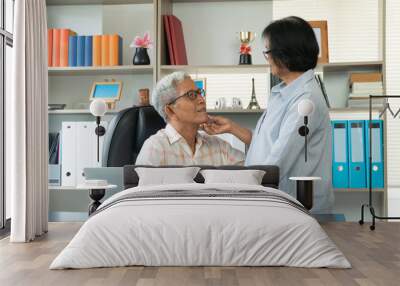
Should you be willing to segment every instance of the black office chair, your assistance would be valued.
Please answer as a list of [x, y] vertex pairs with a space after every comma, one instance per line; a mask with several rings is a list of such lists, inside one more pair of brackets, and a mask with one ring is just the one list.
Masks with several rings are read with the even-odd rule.
[[119, 112], [111, 121], [105, 135], [103, 147], [102, 163], [103, 167], [120, 167], [134, 164], [144, 142], [147, 138], [154, 134], [159, 130], [165, 127], [166, 124], [164, 120], [152, 106], [144, 106], [136, 107], [137, 106], [125, 109]]

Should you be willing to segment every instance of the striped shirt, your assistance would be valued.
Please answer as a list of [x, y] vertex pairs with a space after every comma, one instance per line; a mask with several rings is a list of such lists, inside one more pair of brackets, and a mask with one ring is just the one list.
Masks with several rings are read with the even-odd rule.
[[172, 165], [212, 165], [216, 166], [223, 165], [244, 165], [244, 153], [238, 150], [233, 148], [230, 144], [216, 136], [211, 136], [202, 132], [197, 133], [196, 139], [195, 154], [185, 140], [175, 129], [172, 125], [167, 124], [166, 128], [159, 131], [154, 135], [148, 138], [144, 143], [135, 163], [137, 165], [153, 165], [157, 166]]

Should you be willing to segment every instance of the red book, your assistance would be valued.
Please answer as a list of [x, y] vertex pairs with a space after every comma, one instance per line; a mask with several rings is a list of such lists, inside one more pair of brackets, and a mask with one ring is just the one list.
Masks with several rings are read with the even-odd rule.
[[169, 15], [169, 20], [171, 32], [171, 36], [173, 51], [176, 66], [177, 65], [186, 65], [188, 64], [187, 60], [186, 51], [183, 32], [181, 21], [176, 17], [173, 15]]
[[171, 31], [170, 27], [169, 16], [167, 15], [163, 15], [164, 24], [166, 41], [167, 43], [168, 53], [166, 53], [169, 57], [168, 56], [169, 62], [167, 59], [167, 64], [174, 65], [175, 65], [175, 60], [173, 52], [172, 42], [171, 35]]
[[48, 53], [48, 65], [49, 67], [53, 66], [52, 62], [53, 56], [53, 30], [55, 29], [48, 29], [47, 39], [48, 41], [47, 51]]
[[61, 66], [60, 65], [60, 29], [53, 29], [53, 50], [52, 57], [53, 55], [52, 62], [52, 66], [57, 67]]

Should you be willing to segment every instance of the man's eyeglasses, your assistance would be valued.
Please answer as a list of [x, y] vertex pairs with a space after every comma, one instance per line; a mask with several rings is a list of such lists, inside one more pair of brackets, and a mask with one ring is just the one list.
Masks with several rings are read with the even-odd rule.
[[171, 102], [168, 104], [172, 104], [175, 103], [178, 99], [182, 97], [186, 97], [190, 99], [192, 101], [196, 100], [199, 97], [197, 96], [201, 96], [203, 99], [205, 96], [205, 90], [203, 89], [199, 89], [195, 90], [191, 90], [176, 98]]
[[268, 56], [269, 58], [268, 54], [271, 53], [271, 49], [266, 50], [262, 51], [263, 54], [266, 60], [268, 60]]

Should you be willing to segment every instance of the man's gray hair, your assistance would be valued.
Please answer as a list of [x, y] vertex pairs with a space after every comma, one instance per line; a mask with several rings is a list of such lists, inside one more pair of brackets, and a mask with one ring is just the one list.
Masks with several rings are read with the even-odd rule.
[[188, 74], [184, 72], [179, 71], [168, 75], [162, 78], [156, 85], [152, 93], [152, 104], [157, 111], [160, 115], [166, 122], [165, 106], [170, 103], [179, 96], [176, 90], [177, 85], [186, 79], [190, 79], [191, 78]]

